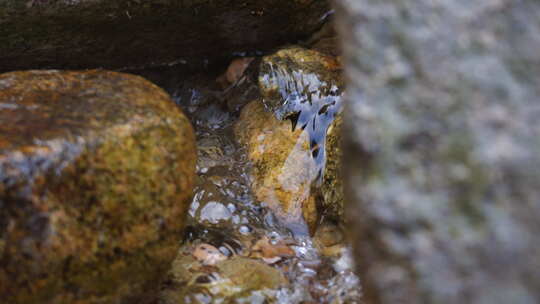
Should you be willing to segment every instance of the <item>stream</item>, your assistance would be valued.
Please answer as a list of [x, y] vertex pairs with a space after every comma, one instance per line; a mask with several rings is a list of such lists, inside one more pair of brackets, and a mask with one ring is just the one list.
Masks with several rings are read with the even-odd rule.
[[[240, 86], [234, 90], [222, 89], [217, 81], [227, 68], [228, 64], [209, 67], [205, 73], [189, 73], [181, 65], [132, 72], [143, 76], [166, 90], [189, 117], [196, 131], [198, 152], [196, 186], [188, 217], [186, 232], [182, 239], [182, 246], [160, 294], [159, 304], [192, 303], [359, 303], [361, 294], [358, 277], [354, 274], [350, 250], [346, 243], [346, 237], [340, 224], [322, 217], [318, 222], [315, 233], [308, 233], [306, 229], [295, 229], [278, 218], [267, 204], [258, 202], [250, 186], [253, 181], [250, 171], [253, 167], [246, 150], [235, 137], [234, 126], [239, 119], [239, 110], [253, 99], [256, 91], [254, 83], [234, 84]], [[287, 110], [297, 114], [285, 118], [291, 121], [291, 132], [299, 129], [311, 135], [310, 150], [318, 172], [310, 181], [314, 187], [320, 186], [321, 176], [324, 169], [324, 144], [326, 131], [340, 108], [338, 89], [329, 85], [311, 74], [304, 73], [300, 67], [290, 66], [295, 71], [287, 75], [297, 88], [305, 84], [309, 95], [309, 101], [300, 93], [290, 98], [287, 109], [276, 114], [283, 116]], [[270, 71], [266, 81], [277, 75], [288, 71]], [[312, 152], [315, 145], [322, 147], [323, 152]], [[307, 228], [306, 222], [299, 225]]]

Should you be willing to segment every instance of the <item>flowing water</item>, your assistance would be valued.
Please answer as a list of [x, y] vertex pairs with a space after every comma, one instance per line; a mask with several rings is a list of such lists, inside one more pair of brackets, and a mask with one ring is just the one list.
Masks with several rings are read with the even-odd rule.
[[[198, 155], [197, 171], [198, 180], [189, 214], [188, 224], [180, 252], [164, 285], [159, 304], [188, 303], [358, 303], [361, 295], [358, 278], [352, 273], [352, 263], [342, 227], [334, 223], [321, 222], [314, 236], [295, 233], [282, 224], [265, 204], [257, 201], [250, 187], [252, 179], [249, 174], [251, 167], [244, 148], [239, 145], [234, 136], [233, 126], [238, 117], [238, 110], [252, 98], [253, 84], [243, 87], [240, 94], [230, 94], [221, 88], [216, 81], [224, 67], [214, 67], [205, 74], [188, 74], [180, 66], [157, 70], [136, 72], [165, 88], [177, 103], [191, 119], [197, 133]], [[300, 128], [309, 133], [312, 156], [318, 166], [320, 179], [323, 171], [325, 158], [324, 143], [327, 129], [340, 108], [341, 88], [330, 86], [316, 75], [296, 70], [289, 73], [271, 68], [267, 69], [265, 81], [277, 81], [283, 78], [283, 73], [299, 86], [292, 88], [282, 83], [282, 93], [288, 106], [289, 119], [293, 122], [291, 129]], [[276, 112], [276, 116], [286, 116], [286, 112]]]

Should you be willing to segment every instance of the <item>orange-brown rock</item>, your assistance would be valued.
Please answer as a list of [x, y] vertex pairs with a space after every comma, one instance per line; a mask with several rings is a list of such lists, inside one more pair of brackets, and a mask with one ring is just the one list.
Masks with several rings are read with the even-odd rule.
[[[254, 164], [251, 173], [253, 178], [251, 186], [257, 199], [267, 205], [279, 219], [299, 229], [307, 230], [308, 226], [314, 226], [317, 221], [317, 213], [315, 201], [315, 196], [311, 191], [312, 183], [317, 174], [316, 166], [310, 152], [308, 134], [299, 128], [293, 132], [290, 121], [281, 121], [275, 118], [273, 113], [267, 111], [261, 102], [257, 100], [248, 104], [242, 111], [239, 119], [235, 127], [235, 133], [239, 142], [246, 147], [249, 159]], [[304, 222], [309, 225], [305, 227]]]
[[0, 303], [133, 303], [134, 299], [142, 301], [154, 292], [161, 274], [165, 273], [175, 256], [194, 182], [196, 156], [193, 130], [188, 120], [163, 90], [140, 77], [104, 71], [67, 72], [51, 71], [28, 71], [0, 74]]
[[240, 144], [246, 147], [249, 159], [253, 164], [251, 186], [258, 200], [268, 205], [277, 217], [295, 231], [313, 232], [321, 214], [341, 221], [343, 210], [343, 199], [341, 181], [341, 151], [340, 147], [342, 79], [340, 73], [341, 67], [335, 58], [315, 51], [293, 46], [280, 50], [274, 54], [264, 57], [260, 63], [258, 82], [261, 98], [245, 106], [235, 127], [235, 133]]

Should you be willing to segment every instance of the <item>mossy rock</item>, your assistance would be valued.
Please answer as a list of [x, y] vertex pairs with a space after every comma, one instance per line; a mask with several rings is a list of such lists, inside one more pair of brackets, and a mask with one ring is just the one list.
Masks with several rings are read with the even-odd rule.
[[134, 299], [143, 300], [152, 296], [162, 274], [166, 272], [176, 253], [194, 183], [196, 154], [194, 132], [188, 120], [163, 90], [140, 77], [119, 73], [93, 70], [84, 72], [34, 71], [16, 72], [0, 75], [0, 202], [0, 298], [3, 303], [133, 303]]
[[160, 294], [160, 303], [167, 304], [183, 303], [192, 301], [198, 304], [197, 298], [201, 297], [224, 303], [236, 303], [240, 300], [247, 299], [252, 293], [260, 293], [268, 300], [275, 296], [274, 290], [289, 285], [288, 280], [281, 271], [259, 260], [235, 255], [218, 262], [214, 265], [203, 265], [192, 256], [193, 244], [185, 244], [181, 249], [178, 256], [173, 263], [167, 282]]

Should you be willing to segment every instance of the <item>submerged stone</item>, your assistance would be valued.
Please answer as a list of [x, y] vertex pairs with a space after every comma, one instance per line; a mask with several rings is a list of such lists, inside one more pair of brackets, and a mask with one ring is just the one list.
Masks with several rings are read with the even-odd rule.
[[395, 1], [339, 0], [336, 20], [340, 23], [349, 83], [345, 115], [346, 135], [346, 181], [354, 241], [359, 274], [362, 278], [367, 303], [539, 303], [540, 296], [540, 105], [538, 100], [540, 85], [540, 2], [531, 0], [517, 1]]
[[343, 223], [347, 222], [344, 212], [344, 193], [343, 184], [342, 161], [342, 131], [343, 115], [338, 114], [327, 130], [326, 141], [325, 145], [327, 153], [324, 170], [323, 178], [319, 190], [320, 213], [328, 219]]
[[196, 154], [193, 130], [189, 122], [164, 91], [140, 77], [105, 71], [66, 72], [53, 71], [28, 71], [0, 74], [0, 303], [132, 303], [136, 299], [143, 302], [155, 292], [161, 275], [166, 272], [177, 251], [178, 237], [182, 230], [194, 183]]
[[236, 255], [227, 258], [223, 257], [209, 265], [192, 254], [202, 246], [213, 247], [206, 244], [195, 246], [185, 244], [182, 248], [169, 274], [169, 283], [160, 294], [160, 303], [167, 304], [183, 303], [192, 301], [198, 303], [202, 297], [216, 301], [237, 302], [243, 298], [252, 296], [259, 293], [262, 299], [273, 299], [277, 288], [288, 285], [288, 281], [281, 271], [266, 264], [263, 261]]

